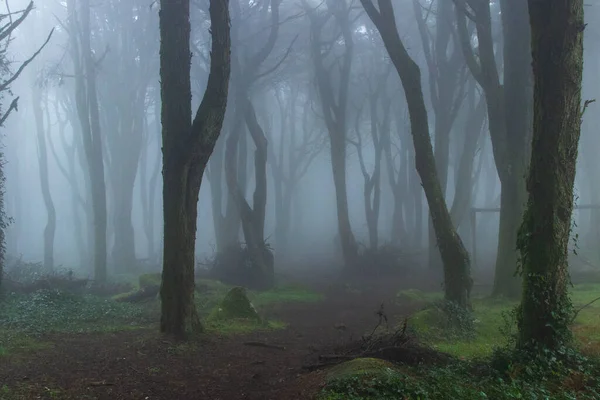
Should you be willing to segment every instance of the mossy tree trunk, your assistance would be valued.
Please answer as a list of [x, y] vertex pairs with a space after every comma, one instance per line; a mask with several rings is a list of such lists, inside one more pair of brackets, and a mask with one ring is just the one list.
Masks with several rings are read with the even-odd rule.
[[534, 345], [556, 350], [570, 338], [569, 323], [572, 315], [568, 291], [568, 244], [570, 238], [574, 183], [582, 114], [581, 99], [583, 60], [583, 35], [584, 23], [583, 0], [557, 0], [546, 2], [529, 0], [531, 29], [534, 83], [534, 123], [530, 170], [527, 182], [529, 197], [525, 214], [519, 233], [519, 249], [521, 253], [524, 282], [519, 318], [518, 346], [523, 349]]
[[408, 106], [415, 154], [416, 169], [420, 176], [428, 203], [444, 268], [445, 298], [465, 308], [470, 306], [470, 292], [472, 285], [470, 274], [470, 259], [461, 239], [454, 228], [437, 175], [434, 155], [429, 135], [429, 129], [426, 109], [423, 97], [419, 67], [409, 55], [400, 38], [397, 30], [393, 8], [391, 0], [379, 0], [379, 11], [370, 0], [360, 0], [367, 13], [381, 34], [385, 46], [402, 82], [404, 89]]
[[161, 297], [161, 332], [184, 338], [189, 333], [200, 331], [202, 327], [194, 305], [194, 255], [197, 223], [197, 202], [204, 170], [221, 131], [227, 103], [230, 68], [230, 35], [229, 0], [211, 0], [209, 7], [212, 43], [209, 77], [203, 99], [192, 122], [190, 70], [191, 61], [190, 42], [190, 0], [161, 0], [160, 21], [160, 67], [162, 110], [164, 239], [162, 281], [160, 293]]

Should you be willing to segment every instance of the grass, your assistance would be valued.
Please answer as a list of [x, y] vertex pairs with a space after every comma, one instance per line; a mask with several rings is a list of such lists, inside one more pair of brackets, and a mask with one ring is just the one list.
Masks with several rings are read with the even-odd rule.
[[[160, 313], [158, 299], [140, 303], [129, 303], [115, 301], [119, 297], [107, 298], [89, 295], [82, 295], [56, 290], [41, 290], [28, 295], [7, 295], [0, 304], [0, 357], [10, 354], [22, 354], [43, 349], [52, 345], [40, 339], [44, 334], [55, 333], [74, 333], [111, 332], [152, 327], [156, 326]], [[225, 321], [210, 321], [206, 319], [231, 288], [217, 281], [207, 280], [199, 280], [195, 298], [198, 310], [205, 323], [208, 334], [220, 334], [227, 335], [250, 332], [256, 330], [282, 329], [287, 325], [279, 321], [248, 321], [241, 319]], [[315, 302], [321, 300], [321, 295], [297, 286], [281, 286], [265, 292], [249, 292], [248, 297], [259, 311], [272, 305], [293, 302]]]
[[[542, 400], [594, 400], [600, 398], [600, 360], [600, 300], [581, 310], [578, 315], [572, 328], [581, 354], [574, 352], [535, 358], [514, 353], [507, 346], [509, 334], [515, 332], [514, 320], [509, 315], [518, 302], [481, 297], [473, 299], [475, 325], [475, 335], [469, 339], [453, 337], [445, 330], [437, 326], [439, 315], [434, 307], [428, 307], [409, 318], [409, 325], [424, 342], [439, 350], [455, 356], [459, 359], [447, 366], [386, 366], [381, 370], [357, 371], [351, 374], [330, 374], [318, 400], [390, 400], [394, 399], [415, 400], [482, 400], [486, 399], [503, 400], [521, 399]], [[600, 296], [600, 284], [585, 284], [572, 287], [571, 299], [577, 310]], [[426, 304], [441, 298], [441, 293], [427, 293], [411, 290], [398, 293], [399, 300]]]
[[[473, 303], [476, 334], [473, 339], [457, 340], [449, 339], [446, 331], [435, 327], [435, 311], [429, 308], [419, 312], [410, 317], [409, 324], [424, 341], [441, 351], [463, 358], [473, 358], [490, 356], [495, 348], [504, 346], [507, 342], [507, 336], [501, 331], [508, 329], [508, 332], [513, 332], [516, 328], [510, 318], [509, 313], [519, 303], [503, 299], [498, 299], [479, 297], [473, 299]], [[585, 353], [592, 355], [600, 355], [600, 300], [582, 310], [577, 316], [573, 329], [577, 342]], [[576, 285], [571, 292], [572, 301], [576, 309], [600, 297], [600, 284], [586, 284], [584, 285]], [[441, 293], [431, 293], [419, 298], [424, 301], [441, 297]]]

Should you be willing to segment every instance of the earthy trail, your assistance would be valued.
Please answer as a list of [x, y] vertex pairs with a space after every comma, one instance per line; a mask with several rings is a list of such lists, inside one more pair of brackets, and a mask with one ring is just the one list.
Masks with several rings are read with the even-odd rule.
[[[411, 311], [410, 307], [402, 307], [392, 302], [398, 286], [379, 282], [358, 292], [340, 287], [328, 287], [324, 285], [316, 289], [325, 294], [326, 300], [314, 304], [296, 303], [279, 305], [266, 311], [268, 318], [283, 321], [289, 324], [287, 329], [226, 337], [209, 337], [198, 343], [180, 344], [168, 341], [153, 330], [138, 330], [108, 334], [59, 335], [48, 337], [53, 346], [30, 355], [3, 358], [0, 367], [0, 386], [18, 384], [29, 389], [22, 399], [139, 399], [158, 400], [177, 399], [235, 400], [248, 399], [261, 400], [312, 399], [322, 384], [322, 373], [307, 373], [303, 366], [315, 362], [318, 355], [330, 347], [345, 343], [372, 330], [378, 321], [376, 312], [383, 302], [385, 312], [390, 319], [397, 322]], [[274, 348], [246, 345], [250, 341], [275, 345]]]

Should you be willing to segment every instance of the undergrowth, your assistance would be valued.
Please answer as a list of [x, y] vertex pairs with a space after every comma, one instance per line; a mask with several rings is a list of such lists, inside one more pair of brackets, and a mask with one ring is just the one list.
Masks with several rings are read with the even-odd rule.
[[[582, 357], [577, 361], [570, 363], [555, 360], [554, 364], [548, 362], [553, 356], [517, 360], [513, 355], [504, 354], [498, 356], [496, 364], [483, 361], [457, 361], [446, 367], [419, 366], [415, 367], [401, 366], [386, 369], [377, 373], [356, 374], [330, 378], [320, 395], [318, 400], [393, 400], [397, 399], [412, 400], [482, 400], [486, 399], [503, 400], [523, 399], [530, 400], [592, 400], [600, 398], [600, 387], [597, 378], [600, 368], [598, 364]], [[507, 362], [501, 365], [502, 358]]]
[[[399, 297], [429, 305], [409, 319], [409, 325], [424, 342], [441, 351], [449, 353], [457, 357], [449, 366], [418, 365], [414, 366], [400, 364], [377, 373], [359, 373], [329, 378], [319, 400], [385, 400], [389, 399], [440, 400], [476, 400], [483, 399], [506, 400], [518, 399], [537, 400], [585, 400], [600, 399], [600, 363], [599, 356], [600, 322], [598, 316], [600, 302], [588, 304], [600, 296], [600, 284], [576, 285], [571, 292], [572, 301], [578, 314], [571, 328], [576, 340], [573, 347], [563, 347], [556, 351], [537, 349], [527, 352], [514, 350], [516, 327], [515, 302], [502, 299], [480, 298], [473, 299], [473, 335], [462, 336], [448, 329], [438, 294], [402, 293]], [[471, 328], [468, 321], [465, 326], [468, 333]]]
[[[133, 303], [115, 301], [119, 296], [112, 298], [52, 289], [42, 289], [29, 294], [7, 294], [0, 303], [0, 357], [10, 354], [35, 351], [46, 347], [50, 344], [40, 339], [43, 334], [72, 333], [110, 332], [144, 328], [156, 329], [160, 316], [160, 303], [157, 297], [143, 302]], [[286, 286], [263, 292], [249, 292], [248, 296], [259, 311], [270, 305], [291, 302], [313, 302], [321, 300], [320, 295], [300, 287]], [[286, 325], [279, 321], [248, 321], [238, 319], [230, 321], [204, 321], [208, 334], [232, 334], [245, 333], [258, 330], [283, 329]], [[197, 307], [202, 319], [206, 319], [222, 299], [231, 287], [217, 281], [200, 280], [196, 294]]]

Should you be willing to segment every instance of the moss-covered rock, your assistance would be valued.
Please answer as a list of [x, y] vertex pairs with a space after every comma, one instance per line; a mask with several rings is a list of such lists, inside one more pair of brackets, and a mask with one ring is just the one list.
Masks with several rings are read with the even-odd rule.
[[241, 287], [235, 287], [230, 289], [223, 300], [213, 309], [208, 318], [210, 320], [220, 320], [243, 319], [257, 321], [262, 321], [254, 306], [248, 298], [245, 288]]
[[396, 375], [400, 376], [401, 374], [392, 363], [381, 359], [373, 358], [357, 358], [337, 365], [330, 370], [327, 376], [328, 381], [334, 380], [345, 379], [351, 377], [367, 377], [371, 378], [384, 377], [388, 377], [391, 375]]
[[139, 276], [139, 287], [141, 288], [145, 288], [159, 286], [161, 285], [162, 275], [161, 273], [153, 273], [149, 274], [143, 274]]

